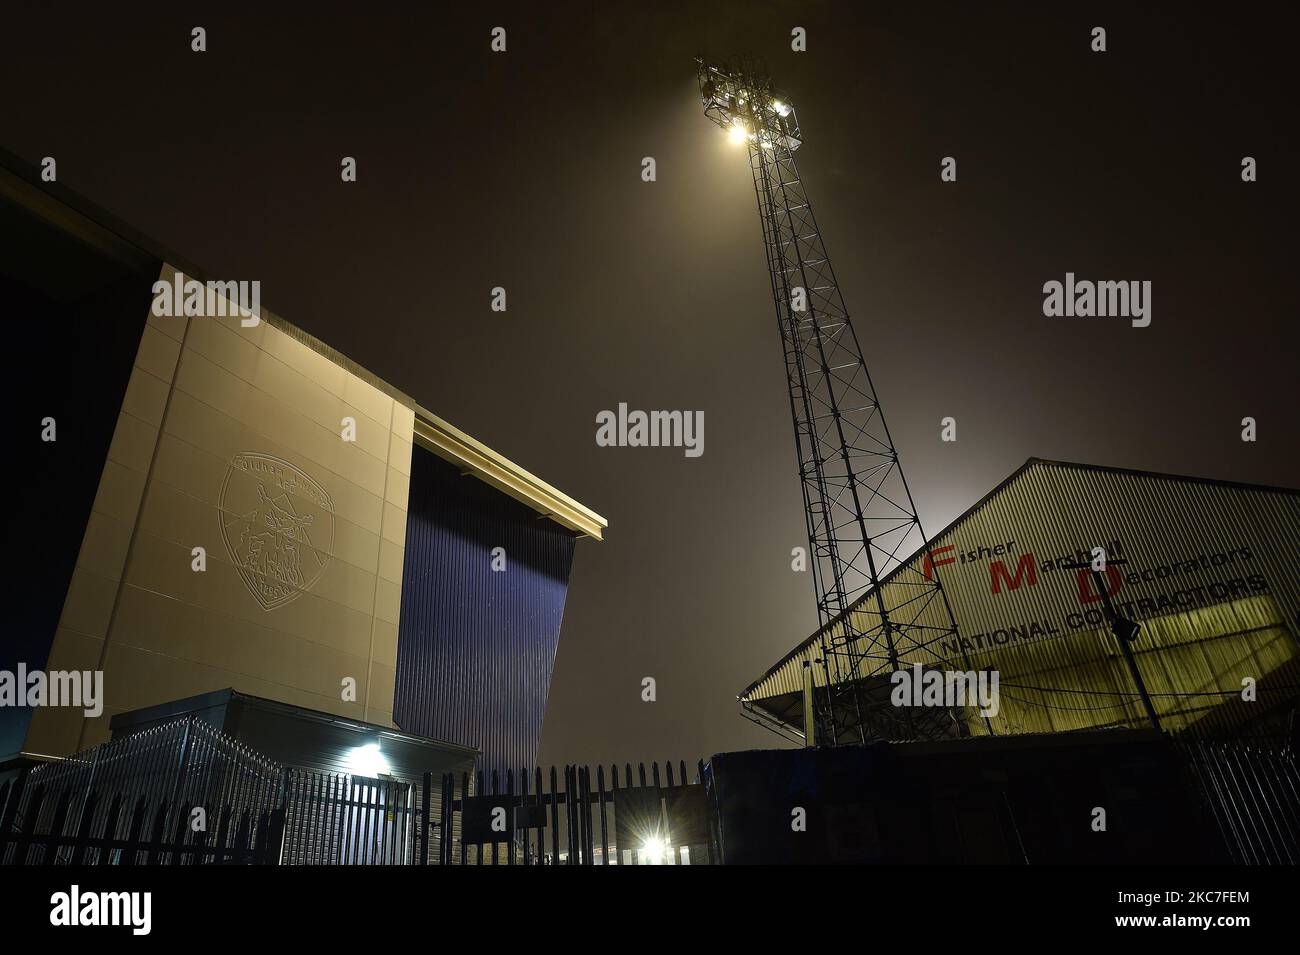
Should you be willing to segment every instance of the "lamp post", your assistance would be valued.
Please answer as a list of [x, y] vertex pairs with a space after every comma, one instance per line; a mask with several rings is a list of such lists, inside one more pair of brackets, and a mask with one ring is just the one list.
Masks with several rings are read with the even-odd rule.
[[[1061, 566], [1077, 569], [1088, 569], [1091, 573], [1093, 580], [1103, 604], [1110, 631], [1116, 638], [1151, 725], [1159, 733], [1162, 728], [1130, 644], [1136, 641], [1141, 628], [1140, 624], [1117, 613], [1112, 604], [1103, 573], [1092, 564], [1066, 564]], [[1107, 562], [1113, 565], [1122, 565], [1127, 562], [1121, 559]]]

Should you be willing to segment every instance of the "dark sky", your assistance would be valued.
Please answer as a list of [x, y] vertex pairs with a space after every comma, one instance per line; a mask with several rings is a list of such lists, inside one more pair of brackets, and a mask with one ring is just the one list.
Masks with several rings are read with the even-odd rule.
[[[609, 519], [608, 541], [579, 543], [541, 752], [545, 762], [688, 758], [776, 741], [738, 716], [734, 695], [816, 626], [811, 581], [789, 569], [789, 551], [805, 539], [781, 358], [745, 153], [700, 114], [692, 56], [758, 54], [796, 105], [806, 138], [798, 159], [925, 526], [935, 532], [1030, 456], [1300, 486], [1295, 280], [1297, 195], [1293, 34], [1257, 11], [1197, 21], [1175, 4], [1162, 13], [1088, 3], [1049, 13], [1039, 4], [477, 4], [455, 16], [441, 4], [87, 4], [9, 3], [0, 30], [0, 138], [31, 163], [54, 155], [62, 182], [218, 277], [262, 280], [264, 303]], [[1043, 317], [1041, 285], [1072, 270], [1082, 278], [1151, 280], [1153, 324]], [[595, 414], [622, 401], [634, 408], [704, 410], [705, 453], [595, 446]], [[508, 53], [489, 53], [489, 30], [507, 27]], [[340, 157], [358, 158], [359, 182], [340, 182]], [[1238, 440], [1244, 415], [1259, 419], [1258, 444]], [[940, 183], [940, 158], [957, 157], [959, 182]], [[939, 419], [956, 416], [959, 441], [940, 443]], [[1091, 27], [1108, 28], [1108, 53], [1089, 51]], [[207, 28], [209, 52], [190, 53], [189, 30]], [[1240, 182], [1240, 160], [1257, 157], [1260, 182]], [[791, 27], [808, 29], [808, 53], [789, 51]], [[491, 287], [508, 289], [508, 313], [489, 311]], [[657, 678], [658, 703], [640, 702], [642, 677]], [[658, 182], [641, 182], [642, 157], [656, 157]]]

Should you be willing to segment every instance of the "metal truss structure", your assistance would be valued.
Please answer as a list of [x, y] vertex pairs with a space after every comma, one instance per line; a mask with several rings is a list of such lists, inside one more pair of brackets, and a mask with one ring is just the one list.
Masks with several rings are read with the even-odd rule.
[[[926, 540], [794, 156], [804, 138], [794, 109], [760, 69], [745, 63], [731, 65], [700, 60], [698, 77], [705, 114], [748, 148], [776, 312], [782, 340], [821, 631], [819, 666], [823, 680], [813, 693], [817, 743], [829, 744], [952, 736], [959, 728], [951, 712], [890, 706], [890, 673], [911, 665], [944, 666], [942, 643], [958, 644], [954, 618], [936, 571], [927, 575], [901, 562], [926, 548]], [[890, 588], [879, 586], [889, 575]]]

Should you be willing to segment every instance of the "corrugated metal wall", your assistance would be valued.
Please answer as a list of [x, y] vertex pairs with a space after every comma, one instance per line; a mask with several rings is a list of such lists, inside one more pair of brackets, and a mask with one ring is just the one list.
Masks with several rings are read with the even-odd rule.
[[[907, 659], [928, 666], [999, 670], [1003, 708], [992, 724], [996, 733], [1048, 732], [1091, 727], [1144, 725], [1142, 708], [1091, 581], [1082, 589], [1078, 571], [1053, 565], [1084, 560], [1092, 547], [1101, 546], [1125, 564], [1113, 567], [1116, 609], [1144, 625], [1134, 652], [1158, 712], [1167, 729], [1235, 723], [1259, 711], [1238, 700], [1244, 676], [1260, 681], [1260, 700], [1268, 705], [1295, 691], [1300, 590], [1296, 551], [1300, 538], [1300, 493], [1034, 460], [971, 512], [934, 538], [929, 550], [951, 602], [965, 646], [947, 648], [946, 658]], [[802, 661], [817, 657], [818, 643], [808, 642], [743, 695], [754, 703], [802, 691]], [[922, 614], [919, 622], [940, 627], [942, 607], [935, 603]], [[818, 686], [826, 682], [821, 665], [812, 666]], [[982, 721], [974, 721], [971, 732], [985, 732]], [[923, 554], [908, 562], [920, 570]]]
[[[487, 770], [535, 765], [561, 624], [576, 537], [571, 532], [416, 446], [413, 453], [393, 719], [404, 731], [480, 748], [480, 767]], [[504, 547], [505, 570], [492, 570], [492, 550]]]

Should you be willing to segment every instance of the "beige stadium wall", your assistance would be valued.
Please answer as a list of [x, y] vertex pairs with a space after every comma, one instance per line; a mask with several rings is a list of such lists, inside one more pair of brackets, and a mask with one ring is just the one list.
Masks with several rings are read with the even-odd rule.
[[[1105, 624], [1100, 601], [1082, 602], [1078, 571], [1045, 566], [1100, 545], [1124, 561], [1113, 600], [1144, 625], [1134, 652], [1165, 728], [1176, 731], [1203, 720], [1205, 726], [1237, 724], [1257, 711], [1238, 699], [1245, 676], [1259, 680], [1259, 700], [1268, 704], [1293, 693], [1300, 676], [1296, 623], [1299, 613], [1300, 494], [1036, 461], [932, 542], [930, 548], [966, 646], [965, 660], [956, 646], [944, 648], [947, 663], [913, 654], [907, 664], [999, 670], [1002, 709], [990, 728], [999, 734], [1145, 725], [1145, 716], [1120, 650]], [[820, 657], [814, 640], [756, 685], [744, 698], [754, 702], [801, 692], [803, 661]], [[947, 624], [937, 600], [922, 613], [918, 622], [937, 628]], [[1026, 554], [1035, 571], [1022, 570], [1019, 586], [1011, 586]], [[817, 686], [827, 681], [821, 664], [811, 666]], [[989, 731], [983, 720], [973, 720], [970, 729], [977, 734]], [[858, 625], [867, 629], [875, 622], [864, 615]], [[975, 551], [978, 556], [963, 563], [959, 555]], [[908, 563], [921, 570], [919, 557]]]
[[[391, 726], [414, 411], [299, 341], [266, 312], [257, 327], [244, 328], [237, 317], [148, 317], [49, 658], [48, 670], [103, 670], [105, 704], [103, 715], [87, 719], [79, 708], [36, 708], [24, 750], [62, 757], [107, 739], [112, 715], [224, 687], [368, 722]], [[342, 440], [343, 418], [356, 421], [356, 442]], [[192, 570], [194, 547], [206, 550], [206, 571]], [[355, 700], [344, 700], [344, 680], [355, 680]], [[160, 278], [171, 284], [175, 270], [165, 265]]]

